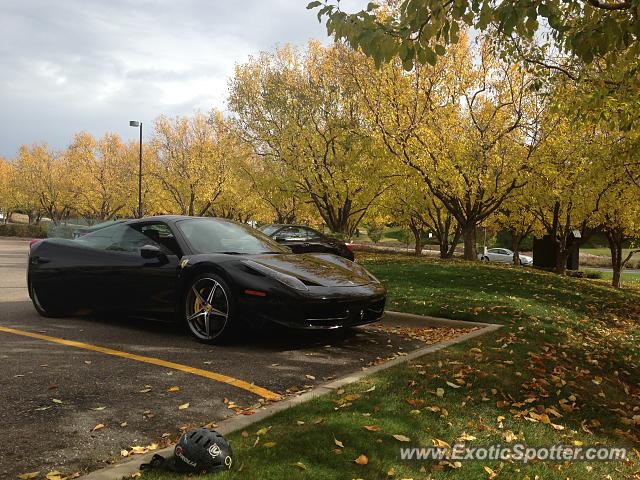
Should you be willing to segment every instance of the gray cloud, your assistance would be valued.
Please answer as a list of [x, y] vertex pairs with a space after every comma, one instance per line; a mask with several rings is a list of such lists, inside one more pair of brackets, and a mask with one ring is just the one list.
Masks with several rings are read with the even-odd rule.
[[[14, 157], [20, 144], [45, 141], [55, 148], [62, 148], [70, 142], [74, 133], [84, 130], [98, 136], [108, 132], [118, 132], [125, 138], [135, 138], [135, 132], [128, 127], [128, 119], [138, 119], [148, 124], [158, 115], [188, 114], [199, 109], [224, 108], [227, 79], [232, 73], [234, 64], [245, 61], [249, 55], [287, 43], [302, 44], [312, 38], [329, 40], [312, 12], [306, 10], [307, 0], [253, 0], [237, 1], [205, 0], [30, 0], [3, 0], [0, 11], [0, 155]], [[351, 8], [362, 7], [366, 2], [359, 0], [342, 1]]]

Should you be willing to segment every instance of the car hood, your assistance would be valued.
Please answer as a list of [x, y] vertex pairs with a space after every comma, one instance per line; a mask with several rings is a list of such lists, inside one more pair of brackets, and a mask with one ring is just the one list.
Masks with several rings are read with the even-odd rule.
[[260, 255], [252, 256], [251, 260], [273, 269], [296, 277], [308, 284], [313, 284], [330, 287], [340, 286], [347, 287], [359, 286], [378, 282], [361, 266], [336, 255], [322, 254], [277, 254], [273, 255]]

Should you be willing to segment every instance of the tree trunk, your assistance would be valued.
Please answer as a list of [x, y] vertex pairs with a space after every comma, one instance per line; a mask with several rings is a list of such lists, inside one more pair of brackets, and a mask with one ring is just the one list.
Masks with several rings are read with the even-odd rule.
[[520, 246], [522, 239], [522, 237], [516, 234], [512, 234], [512, 241], [513, 259], [513, 263], [516, 267], [521, 265], [520, 256]]
[[475, 223], [470, 223], [472, 224], [465, 225], [463, 229], [464, 241], [464, 259], [466, 260], [473, 261], [477, 260], [476, 237], [476, 227]]
[[409, 226], [414, 236], [415, 242], [414, 250], [416, 255], [418, 256], [422, 254], [422, 250], [423, 246], [422, 244], [421, 229], [412, 222]]
[[624, 266], [622, 258], [622, 244], [624, 239], [624, 235], [618, 235], [617, 232], [607, 230], [605, 233], [608, 241], [611, 254], [611, 261], [613, 273], [612, 276], [612, 286], [615, 288], [621, 288], [621, 274]]
[[[443, 257], [441, 253], [441, 258], [452, 258], [455, 252], [455, 250], [460, 241], [460, 237], [462, 236], [462, 231], [460, 227], [457, 227], [454, 233], [453, 239], [449, 246], [448, 250], [445, 251], [445, 257], [444, 255]], [[447, 237], [447, 241], [448, 243], [448, 239]]]
[[566, 247], [561, 247], [558, 252], [556, 259], [556, 265], [555, 272], [561, 275], [566, 275], [567, 267], [567, 261], [571, 250], [564, 248]]

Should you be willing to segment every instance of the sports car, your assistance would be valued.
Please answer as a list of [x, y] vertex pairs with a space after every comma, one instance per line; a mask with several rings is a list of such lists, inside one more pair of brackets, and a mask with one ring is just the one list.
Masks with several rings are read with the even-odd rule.
[[300, 329], [334, 329], [376, 322], [384, 313], [386, 288], [362, 266], [332, 254], [292, 254], [290, 250], [249, 226], [224, 219], [180, 216], [158, 216], [113, 223], [74, 239], [57, 239], [33, 240], [30, 248], [27, 279], [29, 295], [37, 312], [44, 316], [65, 316], [81, 311], [119, 310], [141, 317], [170, 316], [185, 323], [191, 333], [201, 341], [212, 343], [225, 339], [234, 331], [249, 325], [267, 327], [273, 323]]

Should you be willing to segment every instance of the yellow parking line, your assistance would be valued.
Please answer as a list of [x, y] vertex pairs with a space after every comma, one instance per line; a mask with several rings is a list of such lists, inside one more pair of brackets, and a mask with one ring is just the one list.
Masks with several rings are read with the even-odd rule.
[[41, 334], [24, 331], [0, 326], [0, 331], [4, 332], [56, 343], [64, 345], [97, 352], [164, 367], [196, 375], [227, 384], [242, 389], [269, 400], [280, 400], [281, 396], [266, 389], [238, 379], [221, 374], [176, 363], [155, 358], [130, 353], [80, 342], [53, 337]]

